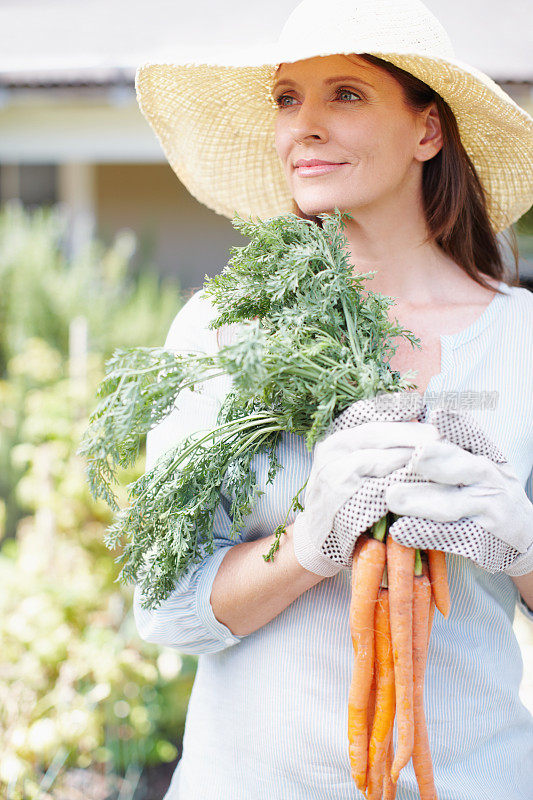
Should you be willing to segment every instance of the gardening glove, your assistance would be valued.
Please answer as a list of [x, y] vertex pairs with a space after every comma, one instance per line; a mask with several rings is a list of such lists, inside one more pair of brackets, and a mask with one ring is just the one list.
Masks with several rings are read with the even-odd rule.
[[[351, 567], [354, 545], [359, 535], [365, 531], [368, 525], [353, 525], [339, 535], [333, 529], [336, 512], [369, 476], [380, 478], [407, 464], [413, 454], [415, 447], [435, 440], [440, 435], [434, 426], [413, 421], [424, 409], [421, 395], [411, 392], [412, 398], [403, 397], [404, 403], [388, 404], [385, 409], [380, 407], [379, 398], [364, 399], [353, 404], [334, 420], [323, 439], [315, 445], [312, 464], [304, 495], [304, 510], [296, 515], [293, 530], [294, 552], [299, 563], [308, 570], [324, 577], [333, 576], [342, 569]], [[351, 422], [349, 427], [342, 425], [348, 415]]]
[[[338, 511], [334, 521], [333, 532], [336, 536], [349, 535], [349, 531], [353, 528], [369, 527], [376, 520], [386, 515], [389, 510], [385, 492], [393, 484], [414, 484], [423, 483], [427, 480], [416, 472], [411, 460], [405, 465], [383, 477], [368, 477], [360, 485], [357, 491], [344, 504]], [[441, 433], [441, 438], [457, 445], [475, 455], [484, 456], [496, 463], [504, 463], [506, 459], [495, 445], [490, 442], [483, 431], [472, 418], [454, 411], [440, 408], [429, 409], [425, 405], [417, 418], [421, 422], [430, 423]], [[386, 403], [392, 402], [396, 405], [406, 399], [401, 395], [382, 395], [381, 400], [381, 408], [385, 408]], [[353, 424], [349, 408], [334, 421], [345, 426]]]
[[[391, 526], [390, 533], [396, 541], [410, 547], [425, 549], [435, 549], [467, 557], [491, 573], [503, 572], [511, 576], [520, 576], [533, 570], [533, 507], [511, 465], [501, 456], [495, 460], [465, 448], [458, 443], [443, 440], [429, 442], [415, 449], [409, 466], [422, 478], [421, 484], [396, 483], [385, 488], [385, 500], [390, 511], [403, 516]], [[477, 427], [472, 420], [469, 424], [472, 432]]]

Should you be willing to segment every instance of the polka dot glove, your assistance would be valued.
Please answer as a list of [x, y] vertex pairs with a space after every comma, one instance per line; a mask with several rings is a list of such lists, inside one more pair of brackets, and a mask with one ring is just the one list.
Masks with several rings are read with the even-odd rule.
[[421, 483], [394, 483], [385, 489], [385, 500], [390, 510], [403, 516], [391, 526], [390, 533], [396, 541], [407, 546], [425, 549], [436, 549], [467, 557], [491, 573], [504, 572], [511, 576], [520, 576], [533, 570], [533, 507], [512, 467], [506, 462], [498, 463], [483, 455], [474, 453], [453, 442], [441, 440], [427, 443], [415, 449], [410, 465], [422, 479]]
[[[423, 549], [438, 549], [468, 557], [490, 572], [504, 571], [513, 576], [525, 574], [533, 569], [533, 507], [517, 477], [501, 452], [488, 438], [472, 417], [464, 413], [438, 408], [430, 410], [426, 408], [416, 417], [420, 422], [431, 423], [441, 433], [441, 438], [416, 448], [408, 463], [383, 478], [370, 477], [363, 482], [356, 493], [339, 509], [334, 519], [333, 534], [341, 535], [352, 526], [370, 525], [389, 510], [404, 515], [391, 526], [391, 535], [402, 544]], [[333, 422], [338, 426], [352, 424], [349, 408]], [[393, 402], [393, 396], [382, 397], [382, 403]]]
[[[440, 435], [434, 426], [413, 421], [423, 410], [422, 397], [418, 394], [408, 397], [412, 393], [402, 393], [404, 402], [382, 406], [379, 397], [362, 400], [353, 404], [335, 420], [325, 436], [315, 445], [311, 469], [304, 495], [304, 511], [296, 514], [293, 530], [294, 552], [299, 563], [308, 570], [327, 578], [351, 566], [353, 549], [358, 536], [383, 515], [381, 508], [374, 508], [374, 513], [366, 514], [363, 522], [349, 525], [337, 532], [334, 523], [336, 512], [361, 486], [366, 480], [380, 480], [407, 464], [417, 447], [435, 440]], [[350, 425], [343, 426], [337, 421], [346, 416], [349, 411]]]

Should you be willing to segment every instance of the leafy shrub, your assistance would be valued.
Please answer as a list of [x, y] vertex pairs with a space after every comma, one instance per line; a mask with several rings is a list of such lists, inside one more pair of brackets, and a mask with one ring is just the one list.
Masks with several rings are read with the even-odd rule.
[[[14, 204], [0, 211], [0, 539], [4, 536], [0, 554], [0, 796], [16, 800], [44, 799], [43, 773], [60, 775], [74, 769], [123, 773], [130, 764], [147, 765], [175, 760], [197, 660], [139, 640], [132, 615], [132, 589], [116, 582], [115, 556], [103, 544], [104, 531], [110, 520], [107, 507], [92, 500], [85, 478], [85, 465], [75, 453], [104, 370], [104, 362], [114, 348], [139, 344], [162, 344], [171, 321], [182, 301], [177, 283], [163, 285], [155, 272], [146, 271], [135, 279], [127, 273], [133, 245], [130, 234], [122, 234], [109, 249], [94, 241], [74, 261], [65, 253], [65, 223], [60, 211], [52, 209], [28, 213]], [[69, 328], [72, 318], [82, 316], [87, 322], [89, 348], [85, 378], [78, 383], [69, 376]], [[142, 457], [124, 480], [134, 480], [143, 468]]]
[[172, 318], [182, 303], [177, 280], [162, 282], [154, 266], [146, 265], [136, 278], [130, 274], [129, 265], [136, 246], [135, 234], [127, 229], [119, 233], [111, 247], [106, 247], [95, 238], [81, 251], [69, 258], [67, 241], [68, 219], [59, 207], [43, 208], [28, 212], [18, 203], [8, 203], [0, 211], [0, 376], [4, 376], [8, 360], [20, 351], [27, 339], [35, 337], [45, 340], [63, 356], [68, 355], [70, 321], [82, 315], [88, 323], [90, 349], [108, 358], [115, 347], [142, 344], [148, 346], [162, 344]]
[[[89, 353], [101, 361], [109, 357], [116, 347], [162, 344], [172, 320], [182, 302], [177, 280], [162, 282], [155, 269], [149, 265], [134, 279], [128, 268], [135, 248], [135, 237], [129, 230], [120, 233], [111, 247], [105, 247], [97, 240], [90, 241], [83, 251], [70, 259], [67, 250], [67, 219], [60, 208], [46, 208], [28, 212], [19, 203], [9, 203], [0, 210], [0, 377], [5, 379], [0, 387], [0, 497], [5, 499], [6, 536], [14, 536], [18, 520], [28, 509], [16, 501], [14, 489], [22, 475], [10, 459], [11, 450], [24, 440], [22, 411], [23, 399], [34, 386], [51, 385], [68, 373], [69, 335], [72, 320], [81, 317], [87, 324]], [[43, 415], [43, 424], [49, 429], [52, 420]], [[44, 353], [38, 342], [45, 342], [50, 349]], [[37, 341], [28, 351], [25, 344], [32, 339]], [[89, 406], [94, 402], [92, 395], [84, 400]]]
[[[196, 662], [194, 658], [142, 642], [137, 634], [132, 614], [132, 589], [117, 583], [114, 558], [102, 542], [105, 529], [110, 520], [107, 508], [91, 499], [85, 477], [83, 461], [75, 453], [80, 433], [87, 421], [79, 412], [79, 398], [68, 380], [60, 355], [41, 340], [27, 340], [26, 349], [8, 364], [8, 374], [32, 385], [22, 400], [20, 434], [23, 441], [12, 450], [12, 459], [21, 476], [16, 489], [21, 502], [31, 513], [18, 524], [17, 538], [6, 540], [0, 553], [0, 646], [2, 653], [0, 672], [0, 785], [15, 798], [36, 797], [40, 776], [60, 753], [66, 768], [100, 765], [119, 773], [132, 763], [143, 765], [173, 760], [182, 731]], [[102, 360], [93, 357], [91, 387], [103, 369]], [[142, 461], [124, 480], [134, 479], [142, 468]]]

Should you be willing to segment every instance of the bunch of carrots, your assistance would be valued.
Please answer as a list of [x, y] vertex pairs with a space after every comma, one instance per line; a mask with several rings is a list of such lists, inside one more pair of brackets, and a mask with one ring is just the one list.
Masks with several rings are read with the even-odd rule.
[[[350, 627], [355, 656], [348, 711], [349, 752], [353, 780], [369, 800], [394, 800], [399, 772], [412, 758], [421, 800], [437, 800], [424, 709], [424, 680], [428, 646], [435, 606], [445, 617], [449, 614], [450, 601], [444, 552], [420, 551], [403, 546], [386, 535], [389, 525], [396, 517], [390, 512], [372, 527], [372, 535], [359, 537], [353, 555]], [[393, 749], [393, 729], [395, 717], [397, 721], [397, 750]]]

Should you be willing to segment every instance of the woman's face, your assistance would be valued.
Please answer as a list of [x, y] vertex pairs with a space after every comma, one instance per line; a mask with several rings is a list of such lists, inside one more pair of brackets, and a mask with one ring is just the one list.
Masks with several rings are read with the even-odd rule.
[[[420, 143], [426, 130], [425, 115], [415, 114], [404, 105], [402, 87], [389, 73], [355, 56], [333, 55], [281, 64], [274, 81], [273, 96], [278, 106], [275, 128], [275, 146], [284, 168], [289, 187], [298, 206], [307, 216], [332, 211], [336, 206], [342, 211], [356, 211], [394, 202], [405, 202], [405, 192], [420, 192], [422, 162], [432, 156], [440, 147], [430, 153]], [[300, 160], [320, 160], [334, 164], [319, 166], [297, 165]]]

